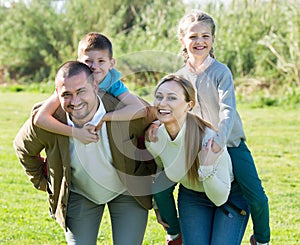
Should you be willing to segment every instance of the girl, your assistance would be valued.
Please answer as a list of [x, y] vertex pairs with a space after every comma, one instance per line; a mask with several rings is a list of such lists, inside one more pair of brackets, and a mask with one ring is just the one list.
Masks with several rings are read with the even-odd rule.
[[[259, 244], [267, 244], [270, 240], [269, 213], [268, 199], [261, 184], [251, 153], [245, 143], [246, 139], [240, 117], [236, 109], [236, 103], [234, 91], [234, 85], [232, 75], [227, 66], [221, 63], [214, 58], [213, 49], [213, 45], [215, 37], [215, 24], [213, 18], [206, 13], [199, 11], [195, 11], [185, 16], [180, 20], [178, 28], [178, 37], [183, 49], [183, 54], [185, 61], [185, 65], [176, 73], [191, 81], [197, 92], [197, 104], [194, 108], [195, 113], [205, 120], [211, 122], [218, 132], [213, 138], [211, 147], [213, 152], [218, 152], [226, 145], [232, 161], [234, 176], [243, 193], [250, 205], [251, 215], [255, 234], [251, 236], [250, 241], [252, 245]], [[155, 140], [155, 123], [148, 131], [148, 139]]]

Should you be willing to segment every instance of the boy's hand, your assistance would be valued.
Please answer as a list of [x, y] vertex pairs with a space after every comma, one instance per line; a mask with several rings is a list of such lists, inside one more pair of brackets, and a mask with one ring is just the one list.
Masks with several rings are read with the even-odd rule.
[[103, 124], [105, 121], [102, 119], [95, 128], [95, 131], [98, 132], [101, 128]]
[[160, 125], [159, 122], [156, 121], [152, 123], [148, 128], [145, 133], [145, 140], [149, 142], [156, 142], [158, 141], [157, 132], [159, 125]]
[[95, 129], [96, 127], [92, 125], [86, 125], [82, 128], [73, 128], [73, 136], [77, 139], [81, 141], [82, 143], [87, 144], [91, 143], [92, 142], [97, 142], [99, 138], [96, 130]]
[[111, 121], [111, 118], [109, 117], [110, 113], [105, 113], [100, 121], [96, 127], [95, 126], [95, 131], [98, 132], [101, 128], [104, 122], [109, 121]]
[[205, 146], [203, 146], [199, 154], [199, 158], [200, 164], [201, 165], [203, 166], [214, 165], [216, 161], [222, 153], [223, 151], [218, 144], [213, 141], [213, 138], [211, 138], [207, 143]]

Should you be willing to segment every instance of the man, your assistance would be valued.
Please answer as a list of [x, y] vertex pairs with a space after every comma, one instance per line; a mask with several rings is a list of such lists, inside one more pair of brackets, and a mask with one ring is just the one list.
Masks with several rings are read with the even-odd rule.
[[[51, 216], [64, 228], [67, 244], [96, 244], [97, 236], [105, 205], [106, 203], [109, 208], [113, 230], [113, 240], [115, 245], [132, 244], [142, 244], [148, 216], [148, 211], [151, 207], [151, 176], [154, 168], [151, 164], [146, 164], [142, 161], [143, 151], [136, 148], [137, 137], [143, 134], [144, 130], [153, 120], [155, 116], [149, 109], [147, 117], [129, 122], [114, 122], [104, 123], [98, 134], [99, 142], [85, 145], [76, 139], [48, 132], [33, 125], [31, 117], [23, 126], [15, 138], [14, 145], [18, 157], [31, 181], [37, 189], [48, 192]], [[106, 111], [111, 111], [122, 105], [114, 98], [104, 93], [99, 98], [97, 86], [93, 78], [91, 70], [85, 64], [75, 61], [68, 61], [58, 69], [55, 80], [57, 93], [60, 100], [61, 107], [55, 112], [54, 117], [64, 123], [74, 127], [82, 127], [88, 124], [97, 125]], [[44, 163], [40, 153], [44, 148], [47, 156], [47, 164]]]

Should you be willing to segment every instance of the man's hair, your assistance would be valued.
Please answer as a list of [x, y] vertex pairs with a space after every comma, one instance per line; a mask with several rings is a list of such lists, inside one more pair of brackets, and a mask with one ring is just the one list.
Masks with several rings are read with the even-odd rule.
[[58, 68], [55, 78], [55, 82], [57, 86], [57, 84], [58, 80], [62, 78], [69, 78], [73, 76], [77, 75], [82, 72], [84, 72], [86, 75], [88, 82], [92, 83], [94, 82], [93, 73], [89, 67], [85, 64], [81, 62], [77, 61], [68, 61], [64, 63]]
[[84, 36], [79, 43], [78, 48], [78, 57], [91, 50], [108, 50], [109, 54], [109, 58], [111, 58], [113, 57], [113, 53], [112, 44], [110, 40], [105, 36], [97, 32], [90, 32]]

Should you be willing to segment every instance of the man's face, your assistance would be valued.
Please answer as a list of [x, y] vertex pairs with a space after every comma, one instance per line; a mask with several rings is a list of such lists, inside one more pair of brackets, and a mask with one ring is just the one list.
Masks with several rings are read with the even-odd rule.
[[97, 87], [96, 83], [88, 82], [86, 74], [82, 72], [69, 78], [61, 78], [57, 83], [56, 90], [62, 107], [70, 116], [72, 120], [76, 125], [81, 126], [90, 121], [93, 117], [98, 107], [97, 91]]

